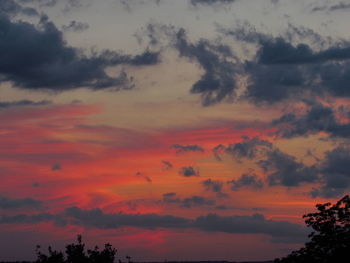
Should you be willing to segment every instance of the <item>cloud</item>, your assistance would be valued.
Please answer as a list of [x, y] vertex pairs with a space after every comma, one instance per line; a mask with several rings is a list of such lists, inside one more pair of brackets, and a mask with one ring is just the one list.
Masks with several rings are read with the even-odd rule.
[[336, 197], [344, 194], [344, 192], [350, 188], [350, 147], [346, 145], [342, 145], [337, 147], [330, 151], [326, 151], [325, 158], [320, 166], [321, 166], [320, 171], [323, 175], [322, 178], [322, 186], [313, 190], [311, 194], [314, 196], [320, 196], [329, 198]]
[[186, 57], [197, 62], [204, 71], [204, 73], [201, 77], [191, 88], [191, 93], [202, 95], [202, 102], [203, 106], [208, 106], [222, 101], [226, 99], [231, 99], [235, 96], [235, 92], [237, 88], [236, 82], [234, 78], [236, 73], [238, 72], [238, 65], [232, 60], [236, 59], [233, 55], [229, 46], [211, 43], [207, 40], [202, 39], [194, 44], [189, 42], [187, 38], [186, 32], [183, 28], [176, 32], [174, 46], [178, 50], [180, 57]]
[[257, 214], [242, 216], [238, 215], [234, 216], [222, 216], [215, 214], [210, 214], [191, 219], [177, 216], [150, 214], [105, 213], [99, 208], [87, 210], [76, 207], [71, 207], [66, 209], [62, 214], [51, 214], [45, 213], [34, 215], [27, 215], [23, 214], [14, 216], [0, 215], [0, 224], [33, 224], [53, 221], [56, 225], [61, 226], [68, 224], [77, 225], [85, 227], [92, 227], [100, 229], [115, 229], [128, 226], [150, 229], [161, 228], [166, 228], [179, 229], [190, 228], [210, 232], [219, 232], [235, 234], [263, 234], [271, 236], [273, 240], [277, 240], [280, 242], [295, 242], [297, 243], [305, 241], [308, 232], [306, 228], [300, 225], [282, 221], [267, 220], [262, 214]]
[[189, 167], [182, 167], [179, 172], [182, 176], [187, 177], [199, 176], [199, 174], [198, 170], [196, 170], [191, 166], [187, 166]]
[[47, 17], [42, 16], [38, 26], [22, 21], [12, 22], [6, 14], [0, 12], [0, 33], [2, 36], [0, 40], [0, 74], [3, 76], [1, 81], [11, 81], [15, 87], [33, 90], [37, 90], [41, 89], [45, 90], [62, 91], [84, 87], [96, 90], [101, 89], [112, 88], [118, 90], [132, 87], [131, 80], [126, 73], [122, 71], [116, 78], [108, 75], [105, 70], [109, 67], [119, 65], [129, 65], [133, 66], [152, 65], [159, 62], [159, 54], [148, 51], [136, 56], [127, 55], [123, 55], [113, 51], [107, 50], [87, 56], [83, 55], [78, 49], [68, 46], [63, 37], [63, 35]]
[[271, 149], [273, 144], [268, 141], [259, 139], [258, 137], [250, 138], [246, 136], [243, 136], [241, 142], [230, 144], [228, 146], [220, 145], [222, 144], [215, 146], [212, 150], [213, 152], [215, 157], [220, 160], [221, 159], [220, 154], [225, 153], [232, 156], [233, 157], [237, 160], [239, 160], [243, 158], [252, 159], [256, 158], [259, 154], [263, 153], [267, 150]]
[[228, 197], [228, 195], [227, 194], [223, 192], [223, 182], [221, 181], [209, 179], [202, 181], [201, 183], [205, 188], [208, 191], [214, 192], [217, 196], [217, 197], [221, 198], [224, 197]]
[[165, 166], [165, 170], [168, 170], [173, 168], [173, 164], [171, 162], [164, 160], [162, 160], [162, 164]]
[[195, 219], [194, 226], [202, 230], [207, 231], [213, 231], [218, 232], [248, 234], [246, 233], [254, 234], [258, 233], [262, 234], [266, 234], [271, 236], [275, 239], [287, 241], [287, 240], [291, 241], [292, 240], [296, 242], [301, 242], [305, 240], [307, 233], [306, 229], [302, 226], [283, 221], [275, 221], [266, 219], [263, 215], [259, 214], [255, 214], [251, 216], [220, 216], [216, 214], [209, 214], [206, 216], [201, 216]]
[[89, 28], [89, 24], [73, 20], [67, 25], [65, 25], [62, 27], [63, 31], [68, 31], [81, 32], [87, 30]]
[[0, 195], [0, 209], [7, 210], [11, 210], [25, 208], [37, 209], [42, 208], [43, 205], [41, 201], [30, 198], [17, 199], [13, 199], [3, 196]]
[[215, 200], [208, 199], [204, 197], [195, 195], [190, 197], [185, 198], [181, 198], [177, 197], [177, 193], [171, 192], [169, 193], [163, 194], [163, 202], [169, 204], [177, 204], [182, 208], [194, 208], [200, 206], [211, 206], [215, 205]]
[[227, 29], [219, 28], [220, 32], [227, 36], [231, 36], [244, 43], [249, 43], [256, 47], [256, 53], [247, 59], [243, 66], [245, 73], [249, 79], [245, 90], [242, 97], [247, 99], [257, 104], [269, 104], [283, 101], [310, 97], [310, 95], [324, 96], [329, 95], [337, 97], [349, 97], [350, 93], [346, 87], [350, 77], [350, 45], [349, 41], [323, 37], [313, 31], [302, 28], [297, 28], [290, 25], [286, 32], [277, 37], [259, 32], [255, 28], [248, 24], [244, 24], [233, 29]]
[[35, 9], [31, 7], [23, 7], [19, 4], [13, 0], [3, 0], [1, 1], [0, 10], [0, 14], [2, 13], [14, 15], [18, 15], [18, 14], [30, 16], [39, 16], [39, 14], [36, 9]]
[[72, 207], [65, 210], [65, 215], [73, 220], [73, 224], [85, 226], [90, 226], [98, 228], [106, 229], [110, 229], [117, 228], [125, 226], [132, 226], [146, 228], [156, 228], [160, 227], [169, 228], [178, 228], [185, 227], [189, 224], [189, 220], [185, 218], [167, 215], [164, 216], [155, 214], [131, 214], [117, 213], [105, 214], [102, 210], [98, 209], [84, 210], [77, 207]]
[[349, 120], [341, 122], [338, 121], [337, 115], [342, 114], [346, 116], [349, 112], [344, 112], [344, 110], [341, 106], [338, 111], [332, 108], [333, 107], [326, 106], [320, 103], [312, 101], [314, 102], [308, 102], [309, 106], [307, 110], [302, 114], [296, 114], [291, 112], [283, 115], [279, 118], [273, 121], [271, 125], [278, 127], [277, 135], [284, 138], [291, 138], [299, 136], [305, 136], [315, 134], [322, 132], [326, 132], [333, 137], [348, 138], [350, 134], [350, 125]]
[[254, 189], [260, 189], [263, 187], [263, 183], [261, 179], [259, 179], [257, 175], [253, 173], [254, 174], [243, 174], [236, 180], [232, 180], [227, 182], [230, 186], [231, 190], [236, 191], [243, 187], [250, 187]]
[[29, 100], [20, 100], [18, 101], [0, 101], [0, 109], [6, 109], [14, 107], [31, 106], [43, 106], [52, 104], [52, 101], [47, 100], [37, 101], [37, 102]]
[[58, 163], [56, 163], [52, 165], [51, 170], [54, 171], [58, 171], [62, 169], [61, 165]]
[[177, 150], [176, 153], [179, 154], [185, 153], [188, 152], [204, 152], [204, 149], [199, 145], [183, 145], [175, 144], [171, 147]]
[[298, 186], [302, 183], [309, 183], [318, 182], [319, 179], [318, 174], [318, 170], [316, 166], [307, 166], [301, 162], [298, 162], [295, 157], [282, 152], [278, 149], [274, 149], [267, 153], [267, 159], [258, 161], [258, 164], [263, 170], [267, 175], [267, 180], [270, 186], [277, 185], [281, 185], [289, 187], [293, 187]]
[[209, 5], [226, 4], [230, 4], [236, 1], [237, 0], [190, 0], [190, 3], [195, 6], [200, 5]]
[[314, 12], [325, 11], [329, 12], [330, 11], [337, 11], [346, 10], [350, 9], [350, 4], [348, 3], [341, 2], [333, 5], [328, 6], [330, 5], [317, 6], [311, 9], [313, 10], [310, 11]]

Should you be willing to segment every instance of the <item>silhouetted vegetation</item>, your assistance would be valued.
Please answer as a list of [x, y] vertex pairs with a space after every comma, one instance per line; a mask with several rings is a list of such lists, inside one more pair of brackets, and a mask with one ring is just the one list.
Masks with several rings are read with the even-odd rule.
[[304, 215], [306, 225], [314, 230], [309, 236], [310, 241], [305, 244], [305, 247], [293, 252], [285, 258], [275, 260], [276, 263], [342, 263], [349, 262], [350, 242], [350, 199], [348, 195], [341, 199], [335, 204], [328, 203], [316, 205], [318, 212]]
[[[77, 244], [72, 243], [66, 246], [65, 256], [63, 252], [54, 250], [49, 245], [48, 250], [48, 254], [45, 254], [40, 251], [40, 246], [37, 246], [36, 252], [37, 258], [36, 263], [114, 263], [117, 250], [107, 243], [101, 251], [97, 246], [92, 250], [88, 249], [86, 252], [85, 245], [82, 241], [81, 235], [78, 235], [77, 240]], [[126, 258], [131, 262], [130, 261], [130, 257]]]

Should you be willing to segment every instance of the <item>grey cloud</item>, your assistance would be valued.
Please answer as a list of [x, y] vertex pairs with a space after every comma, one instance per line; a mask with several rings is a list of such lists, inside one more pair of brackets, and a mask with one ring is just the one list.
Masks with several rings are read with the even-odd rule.
[[86, 226], [91, 226], [104, 229], [108, 229], [117, 228], [125, 226], [132, 226], [146, 228], [155, 228], [160, 227], [171, 228], [175, 227], [176, 228], [186, 227], [190, 221], [185, 218], [166, 215], [165, 216], [154, 214], [126, 214], [122, 213], [106, 214], [102, 210], [98, 209], [84, 210], [77, 207], [72, 207], [65, 210], [65, 215], [72, 218], [74, 224]]
[[185, 198], [181, 198], [177, 197], [176, 193], [170, 192], [172, 193], [169, 193], [163, 194], [163, 202], [170, 204], [178, 204], [180, 207], [185, 208], [191, 208], [201, 206], [211, 206], [215, 205], [215, 201], [204, 197], [195, 195], [190, 197]]
[[3, 196], [0, 195], [0, 209], [7, 210], [17, 209], [26, 208], [38, 209], [43, 207], [43, 205], [41, 201], [30, 198], [16, 199], [14, 199]]
[[14, 107], [31, 106], [43, 106], [47, 105], [52, 104], [52, 101], [47, 100], [37, 101], [37, 102], [29, 100], [21, 100], [17, 101], [9, 101], [11, 102], [5, 101], [1, 101], [0, 104], [0, 109], [5, 109]]
[[194, 84], [191, 89], [191, 93], [197, 94], [201, 94], [203, 106], [208, 106], [222, 101], [226, 99], [231, 99], [235, 97], [236, 83], [234, 79], [235, 74], [238, 72], [238, 64], [232, 61], [234, 58], [229, 47], [224, 45], [219, 45], [213, 44], [206, 40], [202, 39], [198, 42], [194, 44], [189, 42], [186, 35], [186, 31], [184, 29], [180, 29], [176, 34], [174, 46], [178, 50], [181, 57], [186, 57], [197, 62], [204, 71], [204, 73], [199, 81]]
[[1, 13], [1, 12], [13, 15], [21, 14], [31, 16], [39, 16], [39, 14], [36, 9], [35, 9], [31, 7], [24, 7], [19, 4], [13, 0], [1, 0], [0, 11], [0, 15]]
[[201, 216], [197, 218], [194, 223], [194, 226], [202, 230], [207, 231], [219, 232], [232, 233], [236, 233], [247, 234], [245, 233], [255, 234], [257, 233], [270, 235], [274, 238], [277, 238], [281, 240], [288, 241], [301, 242], [306, 239], [307, 234], [307, 230], [302, 226], [283, 221], [275, 221], [266, 219], [263, 215], [259, 214], [255, 214], [251, 216], [220, 216], [216, 214], [209, 214], [206, 216]]
[[282, 37], [277, 38], [270, 41], [264, 41], [259, 49], [257, 54], [258, 58], [258, 62], [262, 64], [301, 64], [316, 63], [320, 63], [328, 61], [341, 61], [345, 60], [350, 59], [350, 47], [348, 46], [343, 47], [341, 46], [330, 47], [330, 48], [317, 52], [313, 51], [309, 45], [305, 44], [299, 44], [295, 46], [288, 42]]
[[336, 197], [344, 194], [350, 187], [350, 150], [349, 146], [341, 145], [330, 151], [326, 152], [325, 158], [322, 163], [320, 170], [323, 175], [322, 180], [322, 186], [313, 190], [312, 193], [313, 196], [321, 196], [329, 198]]
[[199, 145], [183, 145], [176, 144], [172, 145], [172, 148], [176, 149], [176, 153], [181, 154], [181, 153], [192, 152], [204, 152], [204, 149]]
[[84, 87], [96, 90], [109, 88], [113, 87], [116, 90], [134, 87], [131, 80], [124, 71], [117, 77], [111, 77], [104, 71], [107, 67], [119, 65], [130, 65], [134, 66], [153, 65], [159, 61], [159, 54], [148, 51], [136, 56], [124, 55], [112, 51], [106, 50], [98, 54], [93, 54], [89, 57], [84, 55], [78, 50], [67, 45], [62, 34], [52, 22], [48, 21], [47, 17], [43, 16], [40, 23], [37, 27], [29, 23], [21, 21], [13, 22], [4, 14], [0, 13], [0, 32], [2, 36], [0, 43], [2, 47], [0, 51], [0, 72], [3, 76], [2, 81], [10, 81], [17, 87], [34, 90], [42, 89], [47, 90], [61, 91]]
[[275, 149], [267, 153], [267, 157], [265, 160], [261, 160], [257, 163], [263, 170], [267, 175], [267, 180], [270, 186], [277, 185], [281, 185], [289, 187], [293, 187], [298, 186], [302, 183], [307, 183], [318, 182], [319, 179], [318, 174], [318, 170], [316, 166], [307, 166], [301, 162], [298, 162], [295, 157], [284, 153], [277, 149]]
[[347, 3], [342, 2], [332, 5], [328, 6], [330, 5], [317, 6], [311, 9], [313, 10], [310, 11], [314, 12], [325, 11], [335, 11], [346, 10], [350, 9], [350, 3]]
[[65, 25], [61, 28], [65, 31], [69, 31], [80, 32], [87, 30], [89, 28], [89, 24], [81, 22], [80, 22], [73, 20], [67, 25]]
[[256, 157], [260, 154], [272, 148], [272, 143], [268, 142], [270, 141], [263, 140], [257, 137], [251, 138], [244, 136], [242, 141], [237, 143], [230, 144], [227, 146], [219, 145], [213, 148], [213, 150], [214, 156], [218, 159], [220, 159], [220, 156], [223, 152], [232, 156], [237, 160], [239, 160], [243, 158], [252, 159]]
[[237, 0], [190, 0], [190, 3], [195, 6], [200, 5], [207, 5], [224, 4], [230, 4], [236, 1]]
[[99, 209], [86, 210], [76, 207], [71, 207], [66, 209], [63, 214], [50, 214], [24, 215], [26, 214], [12, 216], [0, 215], [0, 224], [33, 224], [41, 222], [48, 222], [52, 221], [57, 225], [62, 226], [68, 224], [78, 225], [86, 227], [93, 227], [103, 229], [115, 229], [127, 226], [137, 227], [150, 229], [159, 228], [195, 228], [203, 231], [245, 234], [263, 234], [271, 236], [273, 241], [277, 239], [281, 242], [302, 242], [306, 239], [308, 231], [304, 226], [283, 221], [268, 220], [262, 214], [256, 214], [249, 216], [222, 216], [215, 214], [210, 214], [198, 217], [193, 220], [187, 218], [168, 215], [147, 214], [106, 213]]
[[58, 163], [56, 163], [52, 165], [51, 170], [54, 171], [58, 171], [62, 169], [61, 165]]
[[242, 174], [237, 180], [233, 180], [226, 182], [230, 185], [231, 189], [231, 190], [236, 191], [243, 187], [250, 187], [254, 189], [261, 189], [263, 186], [263, 182], [261, 179], [260, 180], [256, 174]]
[[191, 166], [187, 166], [189, 167], [182, 167], [179, 172], [182, 176], [187, 177], [199, 176], [199, 174], [198, 170], [196, 170]]
[[319, 133], [320, 132], [324, 132], [328, 133], [331, 137], [339, 137], [348, 138], [350, 134], [350, 123], [346, 122], [340, 123], [336, 117], [337, 111], [334, 109], [316, 102], [309, 102], [309, 107], [304, 114], [298, 115], [291, 113], [284, 114], [280, 118], [273, 121], [271, 125], [279, 127], [277, 134], [278, 136], [286, 138], [290, 138], [300, 136], [305, 136]]
[[201, 183], [205, 188], [208, 191], [214, 192], [217, 196], [217, 197], [221, 198], [224, 197], [228, 197], [228, 195], [227, 194], [223, 192], [223, 182], [218, 180], [207, 179], [207, 180], [202, 181]]
[[248, 24], [244, 24], [233, 29], [218, 28], [220, 32], [226, 35], [232, 36], [237, 40], [254, 44], [256, 47], [256, 54], [244, 64], [244, 70], [249, 78], [247, 88], [243, 96], [257, 104], [268, 103], [274, 103], [289, 99], [294, 99], [307, 98], [309, 94], [325, 95], [329, 94], [339, 97], [349, 97], [350, 93], [347, 84], [350, 79], [350, 45], [349, 41], [343, 40], [336, 40], [329, 37], [324, 37], [311, 30], [303, 28], [297, 28], [291, 25], [285, 33], [278, 37], [274, 37], [270, 35], [258, 32], [255, 28]]
[[162, 160], [162, 164], [164, 165], [166, 170], [168, 170], [172, 168], [173, 168], [173, 164], [170, 162], [166, 160]]

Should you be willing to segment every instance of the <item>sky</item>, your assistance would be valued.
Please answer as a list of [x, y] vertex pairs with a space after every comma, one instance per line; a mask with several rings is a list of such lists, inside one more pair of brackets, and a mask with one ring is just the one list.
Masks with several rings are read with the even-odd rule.
[[221, 260], [242, 261], [267, 260], [286, 255], [304, 244], [310, 231], [305, 226], [302, 215], [315, 211], [315, 204], [335, 201], [350, 192], [350, 34], [348, 27], [350, 1], [306, 0], [0, 0], [0, 260], [34, 260], [36, 245], [61, 249], [81, 234], [88, 247], [110, 243], [118, 249], [118, 257], [124, 260], [128, 254], [136, 261], [193, 260]]

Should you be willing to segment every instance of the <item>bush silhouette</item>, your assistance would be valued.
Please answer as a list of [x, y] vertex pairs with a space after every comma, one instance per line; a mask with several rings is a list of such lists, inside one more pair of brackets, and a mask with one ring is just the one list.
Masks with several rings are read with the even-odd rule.
[[104, 249], [100, 251], [97, 246], [92, 250], [88, 249], [86, 254], [85, 245], [82, 241], [81, 235], [77, 235], [77, 244], [70, 244], [66, 246], [66, 257], [62, 252], [58, 251], [52, 250], [51, 246], [48, 247], [48, 255], [44, 254], [40, 251], [40, 246], [37, 246], [36, 252], [37, 258], [36, 263], [112, 263], [114, 262], [117, 250], [109, 244], [105, 244]]
[[340, 199], [336, 204], [332, 205], [331, 203], [319, 204], [316, 205], [318, 212], [304, 215], [306, 225], [314, 230], [309, 236], [310, 241], [305, 244], [305, 247], [293, 252], [285, 258], [275, 260], [276, 263], [342, 263], [349, 262], [350, 242], [350, 199], [348, 195]]

